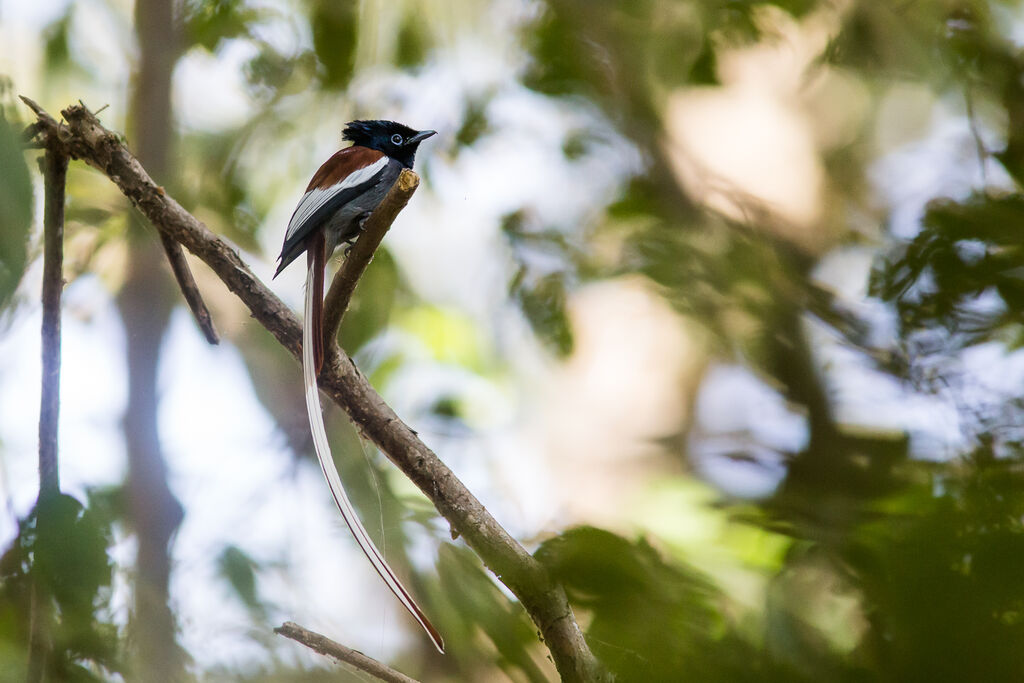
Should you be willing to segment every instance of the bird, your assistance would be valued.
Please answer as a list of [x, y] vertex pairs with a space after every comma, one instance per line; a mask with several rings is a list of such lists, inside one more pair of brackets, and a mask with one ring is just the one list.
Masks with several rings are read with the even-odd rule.
[[358, 236], [365, 221], [383, 200], [404, 168], [412, 169], [417, 149], [422, 141], [436, 134], [434, 130], [415, 130], [398, 122], [383, 120], [358, 120], [347, 123], [342, 138], [354, 144], [335, 153], [314, 174], [289, 221], [274, 278], [305, 251], [307, 262], [303, 326], [302, 359], [306, 408], [317, 457], [336, 504], [360, 548], [387, 586], [423, 629], [439, 652], [444, 653], [443, 639], [387, 563], [360, 521], [346, 493], [334, 463], [326, 436], [316, 379], [323, 364], [323, 297], [325, 268], [328, 258], [340, 244], [351, 244]]

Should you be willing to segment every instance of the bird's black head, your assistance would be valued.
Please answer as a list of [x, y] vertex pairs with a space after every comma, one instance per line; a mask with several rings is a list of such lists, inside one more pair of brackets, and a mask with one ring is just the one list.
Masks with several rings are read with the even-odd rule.
[[417, 131], [397, 122], [382, 120], [356, 120], [348, 123], [343, 133], [343, 139], [350, 140], [356, 144], [378, 150], [401, 163], [408, 168], [412, 168], [417, 148], [421, 141], [435, 134], [433, 130]]

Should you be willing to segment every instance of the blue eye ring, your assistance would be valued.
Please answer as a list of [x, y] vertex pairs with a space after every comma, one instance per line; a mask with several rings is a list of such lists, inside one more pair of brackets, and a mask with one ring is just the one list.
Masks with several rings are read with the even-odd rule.
[[403, 140], [402, 136], [396, 133], [391, 136], [391, 142], [396, 145], [400, 145], [403, 144]]

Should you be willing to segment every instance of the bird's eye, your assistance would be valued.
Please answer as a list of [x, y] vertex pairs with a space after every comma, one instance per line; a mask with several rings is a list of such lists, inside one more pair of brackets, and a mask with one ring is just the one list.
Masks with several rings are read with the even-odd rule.
[[400, 145], [403, 143], [403, 139], [401, 135], [397, 134], [393, 134], [391, 138], [391, 142], [396, 145]]

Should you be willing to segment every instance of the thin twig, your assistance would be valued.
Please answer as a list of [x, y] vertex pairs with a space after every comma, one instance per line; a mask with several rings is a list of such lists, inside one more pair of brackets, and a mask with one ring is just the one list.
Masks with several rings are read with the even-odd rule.
[[[391, 460], [426, 495], [451, 526], [453, 534], [461, 535], [487, 566], [520, 601], [539, 631], [563, 681], [610, 681], [610, 676], [591, 652], [574, 617], [563, 588], [552, 581], [546, 569], [508, 534], [456, 476], [389, 407], [344, 353], [338, 352], [327, 357], [319, 379], [321, 390], [347, 413], [353, 424]], [[82, 107], [72, 106], [62, 112], [69, 125], [47, 124], [53, 118], [40, 116], [47, 137], [61, 139], [73, 158], [81, 159], [105, 173], [160, 232], [168, 235], [206, 263], [233, 293], [248, 307], [254, 317], [298, 360], [301, 353], [301, 326], [295, 314], [256, 277], [234, 249], [210, 231], [162, 190], [112, 131], [106, 129]]]
[[384, 237], [400, 211], [405, 207], [418, 186], [419, 178], [411, 169], [403, 169], [397, 180], [381, 203], [366, 221], [358, 238], [347, 253], [344, 261], [334, 278], [325, 299], [323, 332], [325, 349], [331, 348], [342, 319], [348, 307], [356, 286]]
[[340, 644], [318, 633], [306, 629], [292, 622], [287, 622], [274, 629], [276, 633], [300, 643], [322, 655], [331, 657], [341, 662], [348, 664], [381, 680], [390, 683], [419, 683], [416, 679], [411, 678], [360, 652]]
[[44, 261], [42, 295], [42, 375], [39, 429], [39, 455], [40, 499], [59, 494], [58, 445], [61, 333], [61, 299], [64, 283], [62, 269], [63, 259], [64, 209], [66, 174], [69, 158], [59, 150], [48, 147], [43, 159], [44, 183]]
[[[212, 319], [199, 291], [180, 245], [174, 240], [161, 233], [161, 242], [176, 280], [189, 307], [199, 327], [210, 344], [219, 344], [219, 336], [213, 324]], [[69, 149], [66, 149], [68, 132], [67, 127], [57, 122], [39, 105], [28, 97], [18, 96], [35, 113], [39, 120], [26, 129], [26, 136], [46, 133], [47, 139], [44, 143], [47, 147], [64, 148], [64, 153], [74, 158], [81, 158]], [[88, 112], [87, 108], [82, 104], [77, 108]], [[163, 187], [157, 187], [157, 192], [164, 193]], [[95, 114], [89, 112], [90, 117], [95, 118]], [[96, 112], [104, 110], [106, 105]]]
[[219, 345], [219, 336], [214, 326], [208, 309], [199, 291], [180, 244], [164, 233], [160, 233], [160, 239], [173, 273], [185, 300], [189, 307], [197, 324], [202, 331], [207, 341], [212, 345]]

